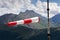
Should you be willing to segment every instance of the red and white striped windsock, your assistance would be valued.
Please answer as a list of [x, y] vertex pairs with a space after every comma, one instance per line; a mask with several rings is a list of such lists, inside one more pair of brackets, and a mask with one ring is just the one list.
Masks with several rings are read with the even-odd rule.
[[13, 26], [21, 24], [26, 24], [35, 23], [40, 21], [40, 18], [38, 17], [32, 17], [34, 18], [30, 18], [22, 20], [10, 22], [7, 23], [8, 26]]

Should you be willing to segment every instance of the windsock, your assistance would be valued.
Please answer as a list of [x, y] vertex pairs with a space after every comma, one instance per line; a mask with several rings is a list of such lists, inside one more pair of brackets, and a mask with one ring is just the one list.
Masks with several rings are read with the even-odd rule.
[[40, 21], [40, 17], [32, 17], [34, 18], [30, 18], [22, 20], [10, 22], [7, 23], [8, 26], [13, 26], [22, 24], [26, 24], [35, 23]]

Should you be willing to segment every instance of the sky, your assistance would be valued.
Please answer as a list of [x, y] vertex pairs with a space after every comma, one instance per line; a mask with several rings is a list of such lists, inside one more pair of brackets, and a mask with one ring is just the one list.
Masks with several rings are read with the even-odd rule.
[[[47, 7], [47, 2], [46, 1], [48, 0], [0, 0], [0, 16], [8, 13], [9, 14], [10, 13], [17, 14], [17, 15], [21, 12], [25, 12], [27, 10], [32, 10], [38, 14], [43, 16], [47, 18], [47, 9], [46, 11]], [[57, 1], [57, 0], [52, 1], [54, 0], [50, 0], [49, 4], [50, 12], [48, 13], [50, 13], [49, 17], [51, 18], [56, 15], [59, 14], [60, 14], [60, 0]]]

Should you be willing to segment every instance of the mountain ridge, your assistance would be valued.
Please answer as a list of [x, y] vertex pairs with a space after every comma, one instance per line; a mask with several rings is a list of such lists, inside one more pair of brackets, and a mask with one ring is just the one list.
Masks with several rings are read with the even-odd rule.
[[[48, 28], [47, 23], [47, 19], [44, 17], [40, 15], [39, 15], [33, 11], [31, 10], [27, 10], [24, 12], [20, 12], [20, 14], [19, 15], [13, 14], [6, 14], [0, 17], [1, 18], [0, 22], [1, 25], [0, 26], [0, 30], [4, 30], [14, 32], [16, 32], [20, 34], [20, 37], [24, 38], [22, 39], [27, 39], [33, 36], [39, 35], [40, 33], [41, 31], [42, 33], [41, 29], [45, 29]], [[40, 22], [38, 23], [34, 23], [27, 25], [22, 24], [24, 25], [18, 25], [10, 27], [9, 28], [6, 24], [4, 25], [3, 24], [6, 23], [12, 21], [16, 21], [27, 18], [36, 17], [36, 16], [40, 17]], [[18, 36], [17, 38], [19, 38]], [[2, 18], [3, 18], [3, 19], [2, 20]], [[4, 23], [2, 24], [1, 23]]]
[[60, 27], [60, 20], [59, 22], [60, 18], [60, 14], [58, 14], [56, 15], [50, 19], [51, 21], [52, 23], [53, 21], [53, 25], [57, 26], [55, 27]]

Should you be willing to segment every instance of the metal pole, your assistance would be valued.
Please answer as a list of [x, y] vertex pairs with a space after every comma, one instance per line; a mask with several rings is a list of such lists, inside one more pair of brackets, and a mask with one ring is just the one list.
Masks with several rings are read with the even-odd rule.
[[48, 23], [48, 40], [50, 40], [50, 27], [49, 16], [49, 0], [47, 0], [47, 11]]

